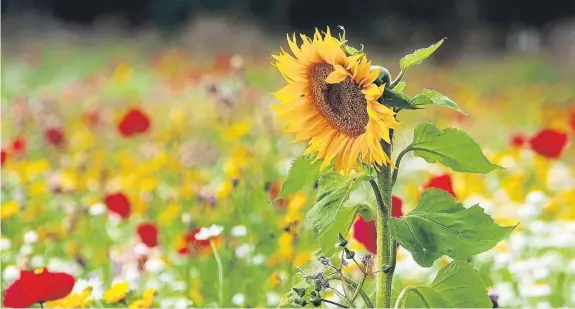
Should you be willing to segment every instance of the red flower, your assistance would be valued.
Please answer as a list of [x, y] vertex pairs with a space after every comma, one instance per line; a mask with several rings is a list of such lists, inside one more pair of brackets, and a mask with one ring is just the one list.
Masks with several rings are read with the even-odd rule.
[[1, 165], [4, 165], [5, 161], [6, 162], [8, 155], [6, 151], [2, 149], [1, 152]]
[[36, 303], [40, 303], [52, 300], [56, 300], [67, 296], [73, 289], [75, 282], [74, 277], [68, 274], [56, 272], [52, 273], [45, 269], [38, 273], [26, 270], [22, 270], [20, 274], [20, 278], [13, 282], [4, 292], [4, 300], [3, 305], [7, 307], [18, 308], [26, 308], [31, 306]]
[[137, 231], [142, 242], [149, 247], [152, 248], [158, 245], [158, 230], [157, 226], [153, 223], [143, 223], [138, 226]]
[[531, 148], [537, 153], [542, 156], [553, 159], [559, 158], [567, 142], [567, 135], [566, 133], [550, 129], [544, 129], [534, 136], [530, 141]]
[[138, 108], [133, 108], [126, 113], [118, 125], [118, 131], [125, 137], [130, 137], [138, 134], [147, 132], [150, 127], [150, 122], [149, 118], [143, 111]]
[[443, 190], [447, 192], [453, 196], [454, 197], [456, 197], [455, 193], [454, 193], [452, 181], [451, 176], [448, 174], [444, 174], [442, 175], [436, 176], [429, 180], [429, 181], [424, 187], [425, 189], [430, 188], [435, 188]]
[[[368, 251], [374, 254], [377, 252], [377, 234], [375, 222], [374, 220], [366, 221], [360, 216], [354, 223], [353, 227], [354, 231], [354, 238], [365, 246]], [[402, 207], [402, 200], [396, 196], [392, 196], [392, 216], [395, 218], [399, 218], [403, 216]]]
[[513, 147], [515, 147], [520, 148], [524, 146], [527, 140], [527, 139], [525, 136], [525, 135], [519, 133], [512, 136], [510, 142]]
[[19, 155], [24, 154], [26, 151], [26, 144], [25, 140], [21, 137], [17, 137], [16, 139], [12, 141], [11, 148], [12, 153]]
[[573, 131], [575, 132], [575, 109], [574, 109], [571, 114], [570, 124]]
[[196, 251], [200, 251], [202, 250], [210, 247], [210, 241], [209, 239], [203, 240], [199, 240], [194, 237], [200, 232], [200, 228], [195, 228], [189, 232], [186, 236], [186, 241], [189, 245], [190, 243], [195, 250]]
[[48, 128], [45, 132], [44, 136], [47, 143], [54, 146], [59, 147], [63, 145], [64, 139], [64, 132], [59, 128], [54, 127], [52, 128]]
[[100, 122], [100, 115], [98, 111], [96, 110], [92, 111], [90, 111], [86, 112], [83, 116], [83, 119], [86, 125], [92, 128], [93, 128], [97, 127]]
[[117, 214], [123, 219], [127, 219], [130, 214], [130, 203], [127, 197], [123, 193], [120, 192], [106, 195], [105, 199], [105, 203], [109, 211]]

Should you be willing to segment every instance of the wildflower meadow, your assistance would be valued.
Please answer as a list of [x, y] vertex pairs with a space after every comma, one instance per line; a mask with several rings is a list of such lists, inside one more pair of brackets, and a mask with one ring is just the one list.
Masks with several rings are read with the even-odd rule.
[[343, 29], [322, 27], [311, 33], [290, 33], [275, 46], [262, 46], [260, 53], [232, 53], [217, 51], [196, 55], [175, 42], [148, 49], [144, 39], [92, 38], [89, 44], [43, 37], [2, 54], [1, 157], [1, 285], [3, 308], [226, 308], [311, 307], [414, 308], [575, 307], [575, 73], [544, 55], [504, 55], [479, 61], [438, 62], [433, 58], [451, 43], [439, 37], [404, 56], [364, 45]]

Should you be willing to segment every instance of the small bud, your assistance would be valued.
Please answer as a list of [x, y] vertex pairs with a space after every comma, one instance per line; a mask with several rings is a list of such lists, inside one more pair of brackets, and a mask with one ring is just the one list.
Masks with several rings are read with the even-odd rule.
[[373, 256], [369, 253], [368, 253], [364, 255], [361, 260], [362, 264], [367, 267], [368, 266], [370, 265], [371, 260]]
[[375, 66], [371, 66], [370, 70], [373, 71], [377, 69], [381, 69], [381, 71], [378, 77], [374, 83], [378, 86], [380, 86], [384, 84], [386, 85], [390, 85], [391, 83], [391, 75], [389, 71], [385, 68], [380, 66], [374, 65]]
[[315, 290], [319, 292], [320, 291], [324, 290], [330, 287], [329, 281], [326, 280], [321, 273], [318, 273], [314, 279], [315, 286]]
[[294, 303], [297, 305], [304, 307], [307, 305], [307, 301], [302, 299], [298, 299], [294, 300]]
[[391, 270], [392, 266], [388, 264], [387, 264], [383, 266], [382, 270], [384, 273], [388, 273]]
[[313, 297], [317, 297], [319, 294], [315, 291], [311, 291], [310, 295]]
[[328, 267], [332, 265], [330, 261], [327, 257], [323, 256], [321, 256], [317, 259], [326, 267]]
[[344, 248], [345, 254], [346, 259], [353, 259], [355, 255], [355, 252], [348, 249], [349, 248]]
[[313, 298], [315, 299], [311, 299], [311, 303], [316, 307], [319, 307], [321, 304], [321, 299], [319, 298]]
[[296, 291], [296, 293], [300, 298], [304, 296], [306, 291], [304, 288], [294, 288], [296, 287], [292, 288], [295, 293]]
[[340, 232], [338, 235], [339, 243], [338, 241], [338, 246], [343, 247], [345, 247], [348, 243], [348, 242]]

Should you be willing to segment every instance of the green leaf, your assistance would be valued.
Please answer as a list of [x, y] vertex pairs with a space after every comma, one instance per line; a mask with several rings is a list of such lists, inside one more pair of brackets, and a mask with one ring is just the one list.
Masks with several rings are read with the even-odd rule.
[[382, 97], [382, 99], [385, 105], [398, 108], [405, 109], [420, 109], [410, 103], [410, 98], [407, 96], [401, 93], [394, 92], [394, 91], [387, 88], [385, 88]]
[[418, 49], [414, 53], [407, 55], [400, 60], [400, 66], [402, 71], [404, 72], [411, 67], [415, 65], [419, 64], [424, 60], [430, 56], [441, 46], [445, 39], [443, 39], [438, 42], [426, 48]]
[[439, 129], [434, 124], [427, 122], [422, 122], [415, 129], [413, 142], [409, 147], [414, 151], [414, 155], [423, 158], [429, 163], [434, 163], [437, 161], [455, 171], [461, 172], [480, 173], [486, 173], [502, 167], [490, 162], [483, 154], [478, 144], [464, 131], [454, 128]]
[[393, 89], [396, 93], [403, 93], [404, 89], [405, 89], [406, 83], [403, 81], [399, 82]]
[[432, 188], [424, 191], [421, 196], [415, 209], [399, 219], [391, 219], [390, 224], [390, 229], [393, 236], [404, 248], [411, 252], [414, 259], [418, 264], [424, 267], [430, 267], [435, 260], [445, 255], [457, 260], [463, 260], [488, 250], [510, 234], [514, 227], [503, 227], [498, 225], [486, 214], [480, 206], [476, 205], [466, 208], [448, 193], [442, 190]]
[[[307, 221], [311, 223], [315, 229], [319, 234], [319, 241], [322, 248], [322, 252], [327, 256], [329, 252], [333, 252], [333, 247], [337, 241], [337, 234], [343, 230], [348, 222], [350, 216], [354, 216], [358, 209], [351, 207], [344, 207], [345, 202], [349, 199], [349, 194], [353, 191], [357, 184], [359, 179], [358, 177], [347, 177], [335, 172], [329, 172], [320, 176], [317, 197], [317, 203], [307, 212], [306, 217]], [[328, 241], [333, 238], [333, 242], [329, 245]], [[338, 216], [340, 210], [342, 214]], [[341, 234], [345, 235], [347, 231]]]
[[421, 94], [417, 95], [411, 99], [410, 103], [415, 106], [428, 105], [432, 104], [447, 107], [457, 111], [464, 115], [469, 115], [461, 109], [456, 103], [449, 98], [434, 90], [424, 89]]
[[[311, 284], [306, 280], [304, 276], [301, 272], [297, 272], [292, 279], [292, 287], [289, 292], [285, 294], [282, 298], [278, 307], [281, 308], [291, 308], [302, 307], [295, 304], [295, 300], [300, 298], [299, 296], [292, 288], [305, 289], [308, 294], [314, 289]], [[304, 307], [313, 307], [310, 303]], [[309, 295], [308, 297], [304, 297], [304, 299], [309, 299]]]
[[286, 179], [283, 183], [280, 192], [274, 200], [274, 201], [288, 196], [308, 186], [312, 186], [318, 178], [321, 162], [317, 161], [315, 163], [313, 157], [305, 155], [302, 155], [294, 160], [291, 166]]
[[336, 251], [336, 245], [338, 241], [338, 234], [347, 235], [348, 232], [358, 212], [371, 214], [368, 205], [363, 204], [351, 206], [345, 205], [340, 208], [334, 220], [318, 234], [318, 243], [324, 256], [332, 256]]
[[492, 304], [484, 284], [477, 272], [469, 263], [462, 261], [454, 261], [441, 269], [432, 283], [426, 286], [413, 287], [407, 288], [405, 297], [401, 307], [406, 308], [491, 308]]

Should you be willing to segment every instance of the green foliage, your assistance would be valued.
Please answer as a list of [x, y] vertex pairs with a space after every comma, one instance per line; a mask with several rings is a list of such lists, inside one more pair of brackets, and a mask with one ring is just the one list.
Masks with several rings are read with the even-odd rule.
[[392, 235], [402, 246], [411, 252], [415, 261], [423, 267], [430, 267], [434, 261], [444, 255], [459, 260], [463, 260], [488, 250], [510, 234], [514, 227], [502, 227], [498, 225], [486, 214], [480, 206], [476, 205], [466, 208], [447, 192], [437, 189], [428, 189], [423, 192], [415, 209], [399, 219], [392, 219], [390, 223]]
[[462, 261], [454, 261], [441, 269], [434, 280], [430, 285], [406, 288], [404, 297], [400, 302], [400, 308], [491, 308], [492, 304], [487, 294], [487, 291], [482, 280], [475, 269], [469, 263]]
[[406, 82], [402, 81], [398, 82], [397, 84], [392, 90], [396, 92], [397, 93], [403, 93], [404, 90], [406, 85]]
[[292, 166], [291, 166], [286, 179], [283, 183], [280, 192], [275, 199], [276, 200], [286, 197], [308, 186], [312, 186], [318, 178], [321, 162], [315, 161], [311, 156], [301, 155], [293, 161]]
[[318, 233], [318, 242], [324, 255], [329, 256], [335, 252], [335, 246], [338, 240], [338, 234], [346, 235], [353, 220], [358, 211], [367, 205], [344, 206], [350, 194], [358, 184], [359, 177], [347, 177], [335, 172], [329, 172], [320, 176], [317, 197], [317, 204], [305, 214], [307, 221], [311, 223]]
[[483, 154], [478, 144], [464, 131], [454, 128], [439, 129], [434, 124], [427, 122], [422, 122], [416, 127], [412, 144], [407, 148], [414, 151], [414, 155], [422, 158], [431, 163], [439, 162], [455, 171], [461, 172], [480, 173], [486, 173], [502, 167], [490, 162]]
[[381, 98], [384, 104], [391, 107], [402, 109], [421, 109], [415, 106], [410, 102], [410, 98], [406, 95], [402, 93], [396, 92], [387, 88], [386, 87]]
[[407, 55], [400, 60], [400, 67], [403, 72], [407, 71], [412, 66], [419, 64], [430, 56], [441, 46], [445, 39], [443, 39], [438, 42], [426, 48], [418, 49], [414, 53]]
[[[281, 302], [280, 300], [279, 308], [287, 308], [302, 307], [295, 304], [297, 300], [303, 297], [299, 295], [302, 293], [309, 295], [313, 290], [313, 286], [307, 281], [305, 277], [301, 272], [297, 272], [292, 279], [292, 289], [282, 297]], [[304, 307], [313, 307], [310, 302]], [[305, 295], [303, 298], [305, 299]]]
[[424, 105], [428, 105], [432, 104], [447, 107], [457, 111], [464, 115], [469, 115], [461, 109], [454, 101], [438, 92], [436, 90], [424, 89], [421, 93], [412, 98], [410, 103], [415, 106]]

